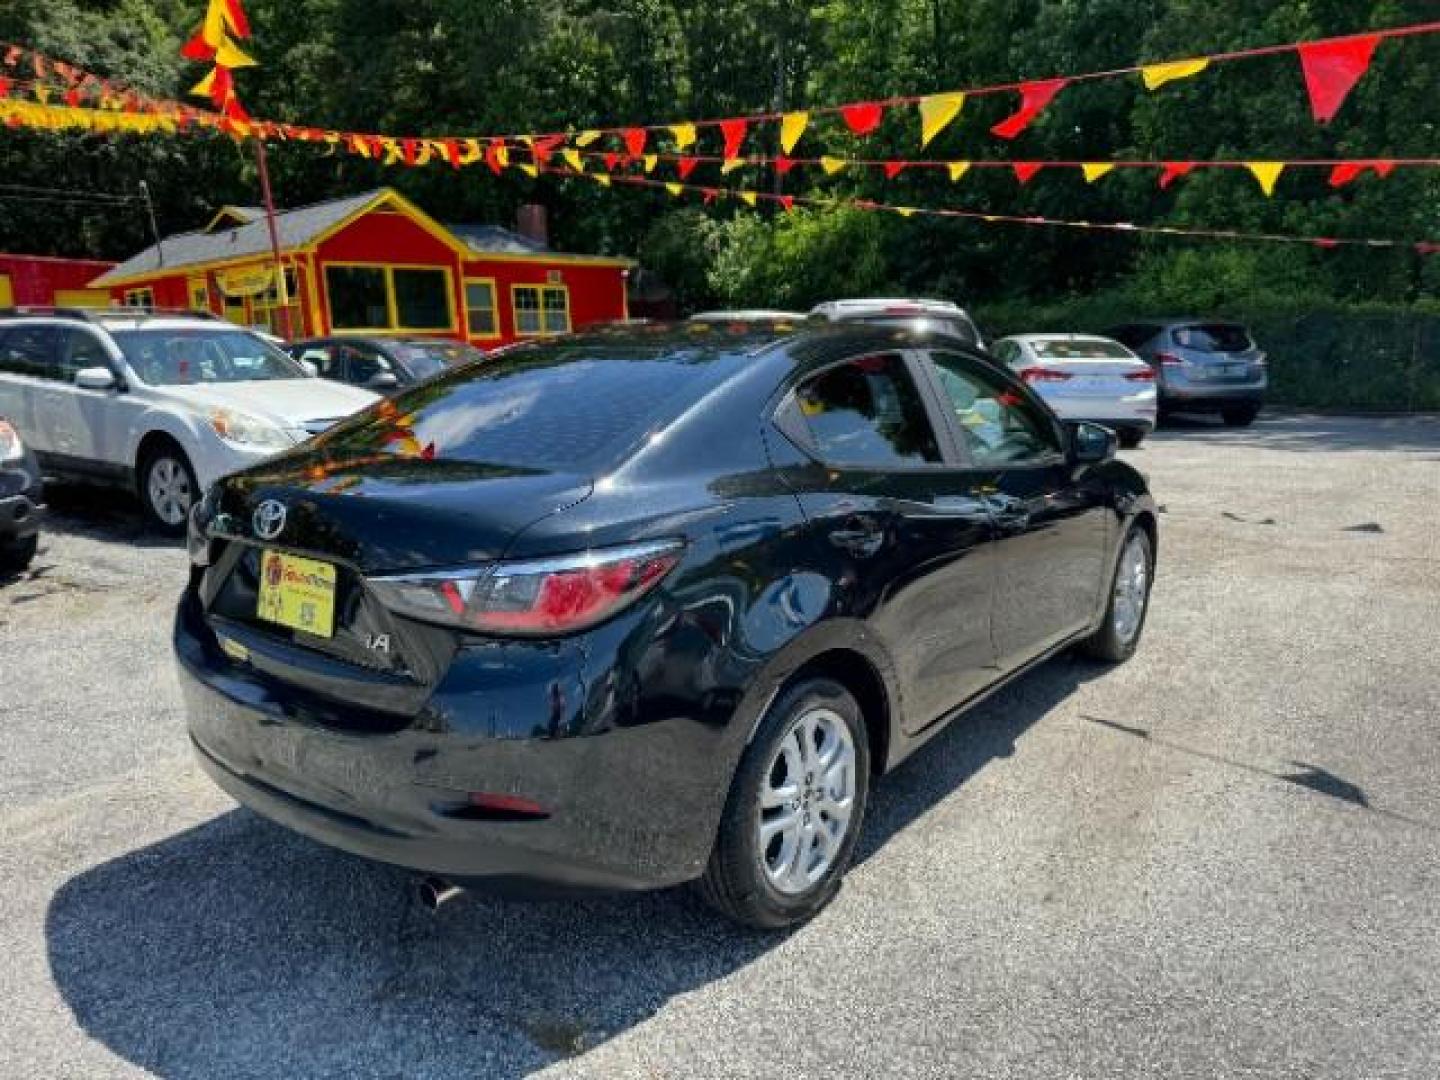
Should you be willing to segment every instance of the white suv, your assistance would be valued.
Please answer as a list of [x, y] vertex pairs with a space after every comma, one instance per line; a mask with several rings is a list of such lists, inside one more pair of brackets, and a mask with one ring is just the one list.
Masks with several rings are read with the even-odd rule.
[[834, 322], [857, 322], [905, 326], [913, 329], [948, 334], [968, 344], [984, 348], [985, 341], [973, 319], [964, 309], [948, 300], [868, 298], [829, 301], [812, 308], [811, 316]]
[[216, 480], [302, 442], [379, 399], [368, 391], [324, 380], [254, 334], [217, 319], [126, 310], [92, 312], [14, 309], [0, 312], [0, 411], [20, 430], [46, 474], [133, 486], [156, 525], [173, 534], [182, 533], [196, 495]]

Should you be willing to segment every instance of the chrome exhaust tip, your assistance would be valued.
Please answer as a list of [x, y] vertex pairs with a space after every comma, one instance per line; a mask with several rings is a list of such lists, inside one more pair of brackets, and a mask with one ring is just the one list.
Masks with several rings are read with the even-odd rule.
[[432, 913], [438, 912], [441, 907], [460, 897], [466, 891], [461, 887], [438, 876], [428, 876], [418, 880], [416, 884], [417, 897], [422, 907]]

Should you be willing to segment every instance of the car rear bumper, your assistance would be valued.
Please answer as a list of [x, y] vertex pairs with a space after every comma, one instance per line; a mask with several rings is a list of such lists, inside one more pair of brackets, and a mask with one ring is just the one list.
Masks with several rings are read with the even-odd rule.
[[[196, 603], [188, 594], [176, 618], [175, 643], [191, 738], [203, 769], [225, 792], [263, 816], [331, 847], [460, 883], [526, 893], [634, 890], [672, 886], [700, 875], [713, 837], [714, 821], [696, 821], [654, 787], [655, 741], [673, 742], [677, 733], [651, 724], [576, 737], [549, 734], [550, 716], [486, 718], [502, 697], [461, 688], [494, 683], [494, 656], [470, 664], [459, 658], [428, 708], [403, 730], [379, 735], [340, 731], [315, 723], [316, 711], [257, 671], [237, 664], [216, 647]], [[477, 816], [468, 799], [471, 792], [520, 797], [545, 808], [543, 820]], [[553, 677], [535, 687], [535, 701], [554, 700]], [[487, 732], [500, 729], [526, 732], [528, 737], [493, 737]], [[461, 708], [481, 723], [459, 724]], [[696, 788], [699, 777], [679, 779]]]
[[[36, 487], [21, 493], [7, 496], [0, 494], [0, 543], [8, 543], [26, 540], [39, 532], [46, 512], [42, 502], [40, 489]], [[4, 492], [4, 486], [0, 484], [0, 493]]]
[[1055, 396], [1047, 396], [1046, 400], [1060, 418], [1072, 421], [1086, 421], [1117, 429], [1152, 431], [1156, 425], [1158, 410], [1157, 396], [1152, 390], [1144, 394], [1120, 399], [1111, 397], [1095, 398]]
[[1220, 385], [1200, 387], [1192, 386], [1162, 386], [1160, 393], [1160, 404], [1167, 408], [1201, 411], [1219, 411], [1225, 409], [1251, 407], [1259, 408], [1264, 404], [1267, 387], [1263, 385]]

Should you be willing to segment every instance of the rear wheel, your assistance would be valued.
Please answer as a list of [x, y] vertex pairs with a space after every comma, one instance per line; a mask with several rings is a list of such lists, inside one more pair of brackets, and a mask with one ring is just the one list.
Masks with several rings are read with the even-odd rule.
[[1259, 413], [1259, 409], [1252, 406], [1246, 406], [1222, 410], [1222, 418], [1226, 426], [1242, 428], [1252, 426]]
[[25, 539], [8, 543], [0, 542], [0, 571], [11, 573], [19, 573], [27, 570], [38, 552], [38, 535], [33, 535]]
[[812, 679], [798, 684], [777, 698], [762, 721], [737, 770], [707, 870], [697, 887], [708, 904], [735, 921], [754, 928], [779, 929], [810, 919], [835, 897], [858, 840], [868, 795], [870, 760], [865, 724], [858, 703], [844, 687], [829, 679]]
[[1131, 526], [1123, 545], [1111, 588], [1110, 599], [1103, 624], [1081, 647], [1083, 652], [1094, 658], [1114, 663], [1124, 662], [1133, 656], [1141, 638], [1147, 617], [1155, 564], [1154, 547], [1149, 535], [1144, 528], [1137, 524]]
[[166, 443], [148, 453], [141, 465], [139, 481], [139, 492], [149, 518], [166, 535], [181, 535], [185, 532], [190, 512], [197, 498], [198, 486], [194, 473], [184, 453], [177, 445]]

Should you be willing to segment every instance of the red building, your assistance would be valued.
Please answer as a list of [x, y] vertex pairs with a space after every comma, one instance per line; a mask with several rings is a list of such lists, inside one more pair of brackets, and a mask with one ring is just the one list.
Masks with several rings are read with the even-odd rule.
[[22, 306], [101, 307], [110, 304], [109, 292], [87, 288], [95, 277], [113, 268], [114, 263], [35, 256], [0, 255], [0, 307]]
[[265, 215], [258, 208], [224, 207], [203, 230], [171, 237], [106, 272], [92, 283], [121, 304], [204, 309], [236, 322], [296, 338], [342, 333], [451, 337], [490, 347], [628, 317], [626, 286], [632, 262], [618, 258], [554, 253], [538, 241], [495, 227], [441, 224], [392, 189], [383, 190], [279, 213], [276, 218], [285, 275], [282, 298]]

